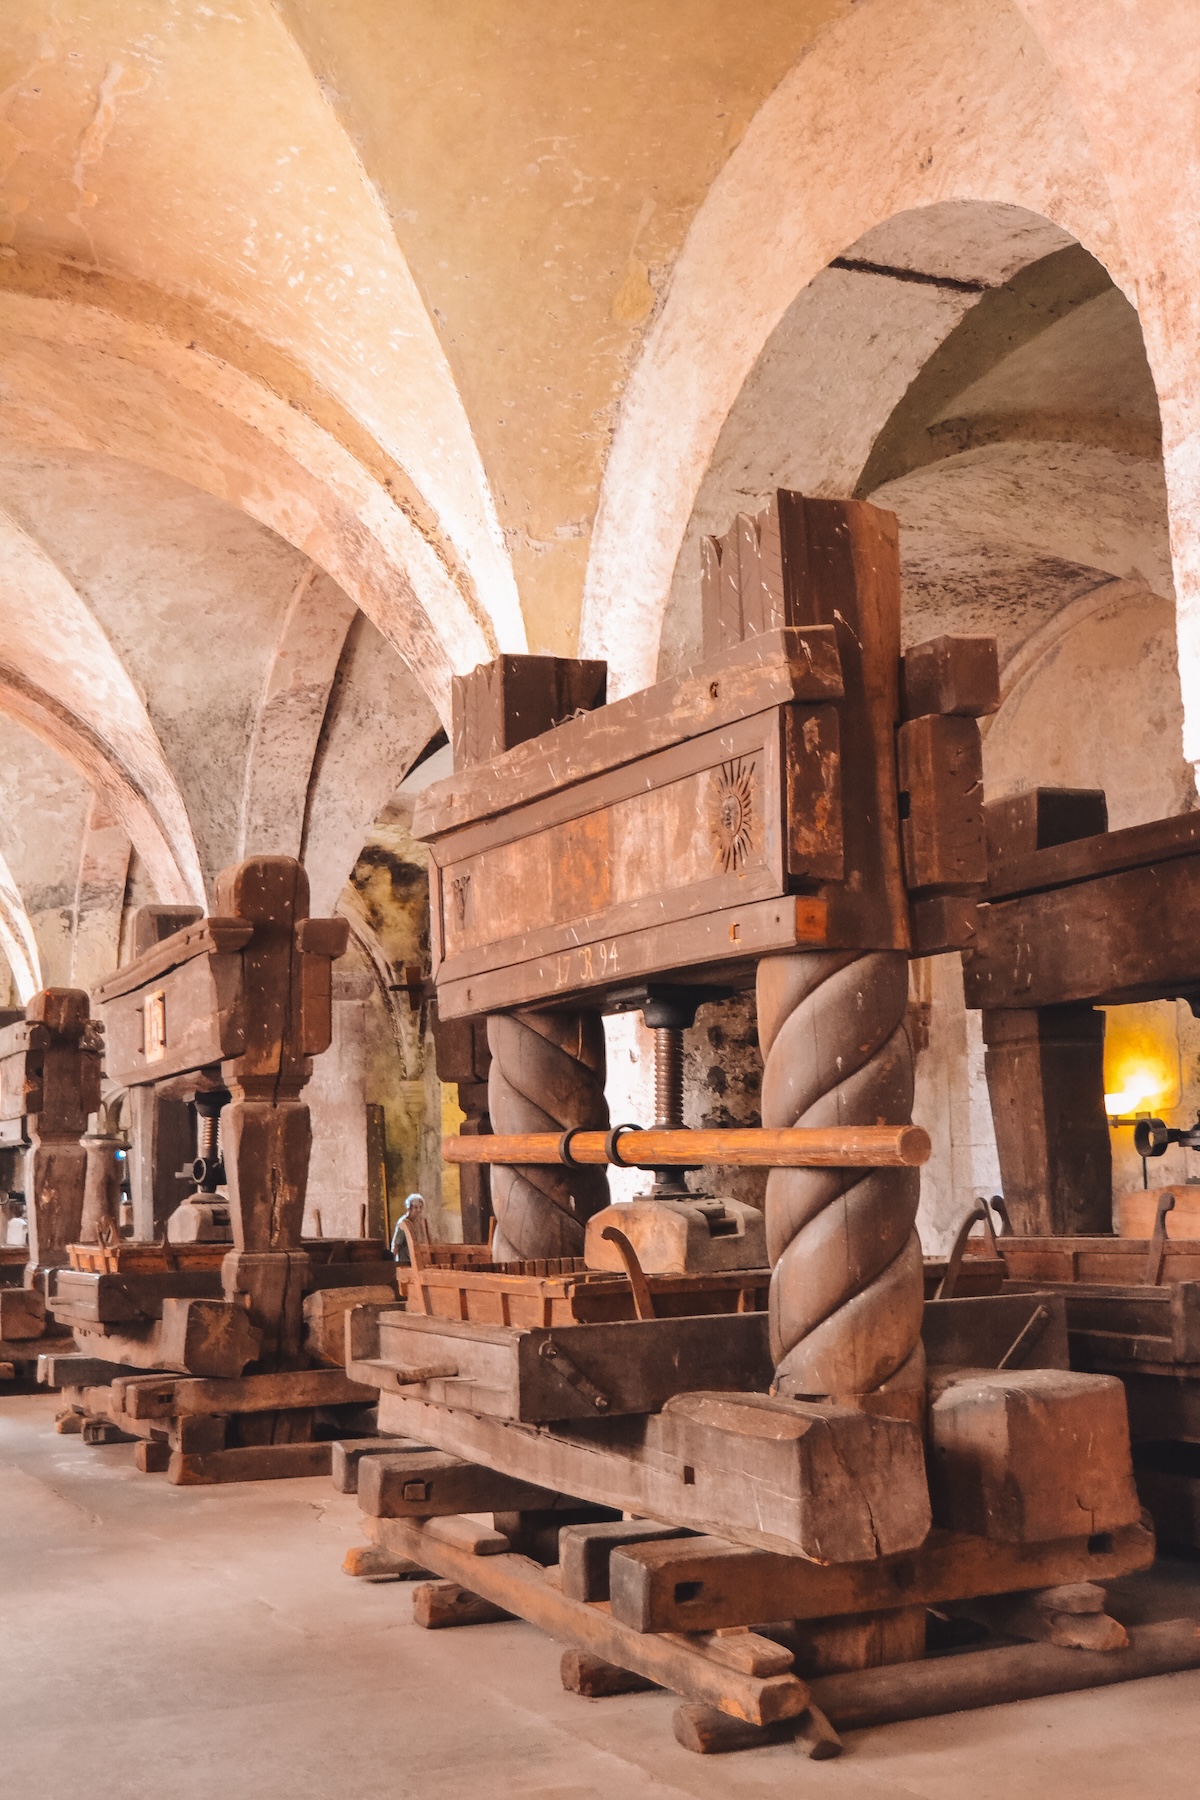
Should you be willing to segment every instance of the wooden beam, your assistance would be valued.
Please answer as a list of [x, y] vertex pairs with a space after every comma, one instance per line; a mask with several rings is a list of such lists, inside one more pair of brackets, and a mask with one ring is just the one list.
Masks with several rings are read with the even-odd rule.
[[995, 1543], [934, 1528], [924, 1545], [905, 1555], [843, 1565], [824, 1565], [737, 1545], [719, 1537], [696, 1537], [614, 1546], [608, 1560], [608, 1587], [614, 1616], [637, 1631], [689, 1631], [758, 1624], [775, 1615], [798, 1620], [862, 1614], [1083, 1581], [1105, 1582], [1150, 1566], [1156, 1553], [1153, 1534], [1140, 1523], [1127, 1526], [1100, 1540], [1083, 1537], [1043, 1543]]

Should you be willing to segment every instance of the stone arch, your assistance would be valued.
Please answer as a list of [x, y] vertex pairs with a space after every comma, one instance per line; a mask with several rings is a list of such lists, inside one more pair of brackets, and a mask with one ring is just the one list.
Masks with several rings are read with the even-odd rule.
[[[629, 383], [607, 465], [589, 567], [581, 637], [584, 653], [609, 657], [615, 693], [652, 681], [671, 582], [693, 508], [725, 423], [771, 335], [797, 297], [838, 259], [906, 263], [910, 273], [942, 281], [944, 295], [982, 290], [1021, 264], [1023, 236], [1030, 260], [1075, 239], [1127, 287], [1124, 257], [1109, 195], [1078, 117], [1036, 35], [1008, 0], [977, 0], [949, 9], [932, 0], [869, 0], [823, 34], [757, 114], [695, 217], [662, 308]], [[930, 354], [919, 333], [903, 332], [891, 384], [902, 392]], [[925, 234], [913, 223], [928, 209], [961, 209], [958, 232]], [[946, 211], [925, 219], [945, 226]]]

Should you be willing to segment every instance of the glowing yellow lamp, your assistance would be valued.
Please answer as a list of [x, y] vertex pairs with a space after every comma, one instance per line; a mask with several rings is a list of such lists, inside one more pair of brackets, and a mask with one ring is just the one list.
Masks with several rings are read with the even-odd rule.
[[1109, 1118], [1128, 1117], [1136, 1113], [1168, 1111], [1180, 1103], [1182, 1089], [1180, 1051], [1174, 1002], [1154, 1002], [1107, 1009], [1104, 1052], [1105, 1106]]

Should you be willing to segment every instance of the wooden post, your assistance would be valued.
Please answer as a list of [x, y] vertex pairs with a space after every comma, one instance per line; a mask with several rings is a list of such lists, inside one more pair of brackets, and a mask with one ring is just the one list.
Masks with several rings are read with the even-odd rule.
[[[488, 1080], [486, 1112], [492, 1128], [504, 1133], [566, 1129], [573, 1126], [606, 1127], [604, 1036], [600, 1012], [545, 1013], [529, 1010], [487, 1020]], [[582, 711], [605, 704], [605, 664], [550, 657], [506, 656], [453, 681], [453, 739], [455, 767], [491, 759]], [[493, 1248], [497, 1261], [582, 1255], [587, 1218], [607, 1204], [607, 1179], [601, 1171], [494, 1166], [489, 1185], [496, 1226]], [[476, 1229], [485, 1232], [482, 1215]]]
[[90, 1027], [88, 994], [74, 989], [45, 989], [34, 995], [25, 1011], [28, 1026], [41, 1027], [49, 1042], [28, 1053], [26, 1191], [29, 1240], [26, 1286], [39, 1285], [40, 1272], [67, 1262], [67, 1245], [78, 1239], [83, 1213], [86, 1155], [81, 1139], [90, 1115], [100, 1106], [100, 1035]]
[[[739, 518], [720, 545], [710, 539], [705, 565], [706, 647], [711, 649], [780, 625], [833, 624], [845, 683], [840, 734], [845, 879], [831, 894], [828, 943], [847, 948], [764, 959], [758, 970], [759, 1031], [764, 1054], [763, 1125], [910, 1123], [913, 1090], [912, 1055], [903, 1024], [907, 995], [908, 908], [902, 875], [895, 733], [900, 716], [900, 590], [897, 528], [894, 516], [862, 502], [815, 500], [781, 491], [759, 519]], [[914, 1171], [821, 1172], [774, 1168], [767, 1179], [767, 1242], [773, 1268], [771, 1295], [772, 1348], [781, 1393], [856, 1401], [885, 1389], [900, 1410], [919, 1411], [925, 1384], [921, 1346], [922, 1260], [914, 1223], [920, 1180]]]
[[[1031, 1009], [984, 1009], [985, 1065], [1005, 1199], [1014, 1229], [1019, 1235], [1105, 1235], [1112, 1231], [1112, 1158], [1104, 1102], [1103, 1056], [1104, 1014], [1088, 1005], [1062, 1005]], [[984, 810], [989, 870], [1038, 850], [1103, 833], [1108, 825], [1104, 791], [1042, 788], [989, 803]]]
[[1112, 1157], [1104, 1101], [1103, 1053], [1104, 1013], [1085, 1005], [1047, 1007], [1037, 1010], [984, 1010], [985, 1065], [1005, 1201], [1014, 1230], [1021, 1235], [1099, 1235], [1112, 1231]]
[[[465, 1116], [459, 1136], [470, 1140], [491, 1134], [487, 1084], [491, 1060], [484, 1019], [439, 1020], [435, 1005], [432, 1023], [438, 1079], [457, 1083], [459, 1104]], [[460, 1171], [460, 1203], [464, 1243], [487, 1243], [492, 1212], [490, 1176], [486, 1165], [465, 1165]]]

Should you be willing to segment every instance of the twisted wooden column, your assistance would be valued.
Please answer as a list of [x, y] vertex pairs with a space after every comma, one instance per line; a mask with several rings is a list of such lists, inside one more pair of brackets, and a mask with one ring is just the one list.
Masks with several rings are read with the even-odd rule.
[[[575, 1127], [606, 1128], [609, 1121], [605, 1094], [605, 1042], [600, 1014], [527, 1011], [488, 1018], [488, 1043], [492, 1058], [488, 1081], [488, 1113], [496, 1134], [559, 1131]], [[492, 1172], [492, 1202], [496, 1223], [493, 1252], [499, 1261], [583, 1255], [586, 1219], [608, 1204], [607, 1175], [601, 1168], [494, 1165]]]
[[[849, 1400], [880, 1392], [924, 1393], [924, 1358], [920, 1340], [923, 1300], [922, 1257], [915, 1226], [920, 1181], [917, 1169], [776, 1169], [769, 1173], [766, 1195], [766, 1230], [772, 1273], [770, 1300], [772, 1348], [781, 1394]], [[867, 953], [814, 952], [764, 959], [758, 967], [759, 1036], [764, 1056], [763, 1126], [901, 1124], [911, 1120], [914, 1066], [904, 1022], [909, 962], [902, 952]]]

